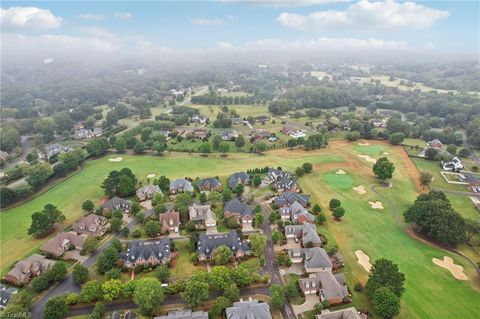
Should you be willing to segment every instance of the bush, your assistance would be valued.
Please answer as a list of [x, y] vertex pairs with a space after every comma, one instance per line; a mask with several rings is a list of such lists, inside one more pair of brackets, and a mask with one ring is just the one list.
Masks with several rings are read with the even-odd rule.
[[334, 198], [330, 200], [329, 204], [329, 208], [332, 210], [336, 208], [341, 206], [341, 201], [337, 199]]
[[354, 287], [354, 290], [360, 292], [364, 291], [363, 290], [363, 287], [361, 283], [357, 282]]

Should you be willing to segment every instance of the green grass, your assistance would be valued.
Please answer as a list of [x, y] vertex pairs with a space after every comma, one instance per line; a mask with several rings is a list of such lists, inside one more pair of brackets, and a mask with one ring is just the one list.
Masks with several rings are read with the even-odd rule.
[[353, 185], [353, 181], [352, 177], [347, 174], [343, 175], [330, 172], [323, 175], [326, 182], [330, 185], [331, 185], [340, 189], [351, 189]]
[[[234, 109], [240, 117], [256, 116], [261, 115], [267, 115], [268, 113], [267, 107], [264, 105], [229, 105], [229, 110]], [[221, 107], [217, 105], [198, 105], [194, 104], [189, 106], [200, 110], [200, 113], [211, 118], [212, 122], [215, 118], [217, 114]]]
[[196, 266], [192, 263], [190, 258], [191, 254], [188, 248], [189, 240], [184, 240], [180, 241], [176, 241], [175, 246], [180, 254], [176, 258], [175, 262], [175, 266], [170, 269], [171, 273], [169, 279], [170, 280], [185, 279], [193, 273], [202, 270], [207, 270], [202, 266]]
[[357, 145], [353, 148], [357, 153], [371, 156], [382, 155], [383, 155], [384, 151], [384, 147], [380, 145], [375, 144], [373, 145], [366, 145], [368, 146]]

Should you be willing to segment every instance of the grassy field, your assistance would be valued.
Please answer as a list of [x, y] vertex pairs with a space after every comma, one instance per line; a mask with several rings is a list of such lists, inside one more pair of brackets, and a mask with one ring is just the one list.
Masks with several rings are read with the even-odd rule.
[[[384, 75], [373, 75], [369, 77], [354, 77], [355, 79], [359, 79], [361, 83], [369, 83], [372, 79], [376, 81], [378, 80], [384, 85], [388, 87], [395, 87], [401, 90], [408, 90], [419, 89], [423, 92], [436, 91], [440, 93], [446, 93], [451, 92], [458, 93], [458, 91], [454, 90], [437, 89], [432, 87], [427, 86], [421, 83], [413, 82], [413, 87], [409, 87], [405, 85], [409, 80], [397, 78], [393, 81], [389, 80], [390, 76]], [[404, 85], [400, 84], [401, 79], [406, 83]]]
[[[240, 117], [256, 116], [261, 115], [267, 115], [268, 111], [265, 105], [229, 105], [229, 110], [234, 109], [238, 113]], [[213, 121], [221, 107], [217, 105], [201, 105], [191, 104], [190, 107], [198, 109], [202, 115], [210, 117]]]

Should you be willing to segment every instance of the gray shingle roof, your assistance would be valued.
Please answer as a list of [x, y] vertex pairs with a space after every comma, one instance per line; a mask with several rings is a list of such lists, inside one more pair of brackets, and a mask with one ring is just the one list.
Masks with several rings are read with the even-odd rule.
[[169, 188], [171, 192], [174, 191], [179, 192], [188, 191], [192, 192], [194, 190], [192, 184], [188, 181], [185, 179], [177, 179], [175, 180], [174, 180], [170, 183]]
[[226, 318], [229, 319], [270, 319], [272, 318], [269, 307], [268, 303], [264, 302], [260, 303], [258, 300], [253, 300], [247, 301], [234, 302], [232, 307], [226, 308]]
[[154, 317], [154, 319], [208, 319], [208, 312], [200, 311], [193, 311], [190, 309], [185, 309], [181, 310], [169, 311], [167, 315]]
[[197, 183], [198, 187], [201, 189], [205, 186], [211, 185], [209, 186], [213, 189], [214, 188], [220, 187], [222, 186], [219, 180], [215, 178], [203, 178], [205, 179], [200, 179]]
[[331, 262], [330, 258], [324, 248], [317, 247], [313, 247], [311, 248], [300, 248], [290, 249], [289, 252], [290, 257], [302, 257], [304, 260], [304, 264], [306, 269], [319, 268], [332, 268], [333, 266]]
[[302, 206], [306, 207], [309, 201], [310, 196], [309, 195], [294, 193], [296, 192], [285, 192], [276, 198], [275, 197], [274, 203], [278, 205], [279, 206], [283, 206], [290, 205], [295, 201], [299, 202]]
[[362, 317], [354, 307], [350, 307], [350, 308], [332, 311], [328, 310], [329, 309], [322, 310], [321, 314], [316, 316], [316, 319], [362, 319]]
[[118, 197], [115, 197], [111, 199], [103, 204], [102, 207], [112, 211], [119, 209], [130, 209], [131, 207], [131, 202], [122, 198]]
[[212, 234], [208, 234], [208, 235], [204, 233], [200, 234], [197, 245], [197, 253], [200, 255], [204, 255], [208, 257], [211, 257], [214, 250], [218, 247], [223, 245], [229, 247], [234, 254], [241, 249], [246, 252], [251, 250], [250, 243], [246, 241], [242, 241], [235, 230], [232, 230], [227, 233]]
[[162, 261], [170, 259], [171, 253], [170, 251], [171, 241], [169, 238], [164, 238], [154, 241], [136, 241], [130, 242], [127, 248], [127, 251], [119, 256], [127, 263], [134, 263], [140, 258], [147, 261], [151, 258]]
[[294, 235], [298, 237], [302, 238], [302, 243], [305, 247], [308, 243], [317, 244], [321, 244], [322, 242], [317, 232], [316, 225], [308, 223], [301, 225], [285, 225], [285, 235]]
[[250, 179], [249, 175], [244, 172], [239, 172], [232, 174], [228, 179], [228, 183], [229, 187], [233, 189], [234, 188], [240, 183], [245, 184], [249, 183]]
[[235, 198], [224, 204], [224, 212], [228, 212], [233, 213], [237, 215], [241, 218], [248, 217], [253, 217], [253, 212], [252, 207], [248, 205], [241, 202], [237, 199]]
[[3, 285], [0, 285], [0, 308], [2, 308], [6, 307], [11, 297], [19, 291], [15, 288], [7, 288]]
[[346, 286], [342, 285], [338, 282], [336, 278], [331, 271], [323, 271], [312, 275], [307, 278], [303, 278], [299, 280], [299, 284], [302, 290], [308, 290], [312, 288], [318, 288], [322, 297], [328, 300], [331, 299], [340, 298], [342, 299], [348, 296], [348, 290]]

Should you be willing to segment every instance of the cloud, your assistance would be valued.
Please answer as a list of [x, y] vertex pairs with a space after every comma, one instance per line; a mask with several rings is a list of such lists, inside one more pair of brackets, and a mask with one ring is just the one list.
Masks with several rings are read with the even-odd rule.
[[219, 0], [222, 2], [226, 2], [245, 3], [253, 5], [256, 5], [268, 7], [300, 7], [316, 5], [321, 5], [333, 3], [344, 2], [349, 2], [353, 0], [282, 0], [225, 0]]
[[63, 18], [53, 15], [50, 10], [33, 7], [12, 7], [7, 9], [0, 8], [0, 16], [2, 31], [39, 31], [58, 28], [61, 25]]
[[231, 43], [223, 41], [217, 43], [217, 47], [221, 49], [230, 49], [234, 48], [234, 45]]
[[224, 26], [229, 24], [233, 22], [235, 17], [231, 16], [227, 16], [226, 18], [195, 18], [191, 20], [192, 24], [194, 24], [204, 26]]
[[448, 11], [437, 10], [411, 2], [407, 2], [399, 3], [394, 0], [387, 0], [384, 2], [370, 2], [367, 0], [363, 0], [351, 5], [344, 11], [331, 10], [325, 11], [317, 11], [306, 15], [293, 13], [281, 13], [276, 20], [284, 26], [305, 31], [318, 31], [332, 29], [355, 30], [388, 30], [411, 29], [422, 29], [430, 26], [436, 21], [449, 15]]
[[82, 13], [84, 14], [79, 14], [78, 13], [77, 18], [87, 20], [91, 20], [98, 21], [103, 20], [105, 16], [101, 14], [96, 14], [86, 13]]
[[131, 20], [133, 18], [133, 14], [129, 12], [116, 12], [113, 14], [115, 18], [122, 20], [127, 21]]

